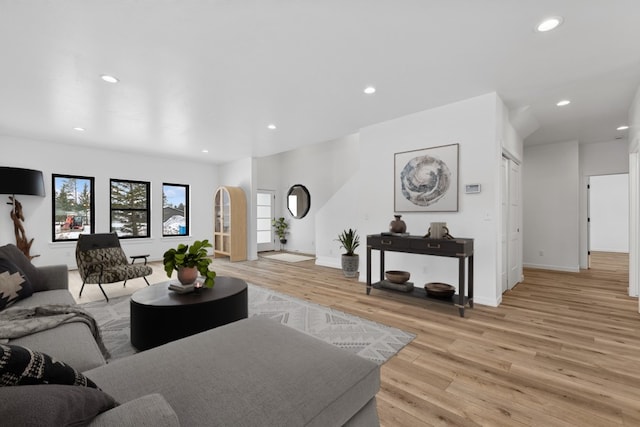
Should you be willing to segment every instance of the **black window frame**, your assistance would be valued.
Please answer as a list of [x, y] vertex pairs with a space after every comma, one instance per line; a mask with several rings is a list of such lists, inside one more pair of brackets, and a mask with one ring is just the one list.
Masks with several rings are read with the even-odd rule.
[[[56, 229], [58, 225], [62, 228], [66, 225], [72, 230], [73, 229], [82, 226], [82, 234], [91, 234], [95, 233], [95, 177], [64, 174], [52, 174], [52, 220], [51, 224], [52, 236], [52, 242], [58, 242], [77, 241], [79, 238], [60, 238], [57, 236]], [[72, 210], [66, 210], [65, 219], [62, 220], [61, 215], [58, 211], [58, 193], [56, 190], [56, 182], [60, 179], [89, 181], [89, 208], [84, 210], [85, 215], [72, 215]], [[86, 229], [87, 216], [90, 219], [88, 232]], [[78, 195], [76, 195], [76, 208], [78, 205]]]
[[[162, 233], [163, 237], [190, 236], [190, 200], [189, 185], [173, 183], [162, 183], [162, 207], [163, 211], [162, 226]], [[184, 233], [170, 234], [165, 233], [165, 229], [164, 224], [166, 220], [165, 215], [165, 208], [170, 206], [165, 206], [165, 187], [177, 187], [184, 188], [185, 198], [183, 203], [184, 209], [183, 215], [185, 219], [185, 229]]]
[[[151, 238], [151, 183], [147, 181], [132, 180], [126, 179], [111, 178], [109, 188], [109, 206], [110, 210], [109, 221], [109, 229], [117, 234], [120, 239]], [[114, 183], [132, 184], [139, 185], [144, 185], [146, 192], [145, 207], [118, 207], [114, 208], [113, 192], [114, 188]], [[114, 212], [129, 213], [143, 213], [146, 218], [146, 234], [134, 234], [130, 235], [126, 234], [121, 234], [120, 231], [113, 226], [114, 222]]]

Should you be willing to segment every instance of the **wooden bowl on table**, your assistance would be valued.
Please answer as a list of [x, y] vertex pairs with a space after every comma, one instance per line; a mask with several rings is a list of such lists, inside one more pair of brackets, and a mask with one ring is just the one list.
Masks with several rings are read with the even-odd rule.
[[424, 288], [428, 297], [443, 299], [448, 299], [452, 297], [455, 293], [456, 289], [452, 286], [444, 283], [436, 282], [432, 282], [425, 284]]
[[408, 281], [410, 277], [410, 273], [406, 271], [389, 270], [385, 272], [385, 276], [388, 281], [394, 283], [398, 284], [402, 284]]

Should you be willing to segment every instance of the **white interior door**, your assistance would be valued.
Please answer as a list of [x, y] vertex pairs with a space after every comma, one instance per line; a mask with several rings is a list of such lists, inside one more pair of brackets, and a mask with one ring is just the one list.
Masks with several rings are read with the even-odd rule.
[[509, 201], [509, 217], [508, 224], [509, 230], [508, 234], [509, 238], [508, 261], [509, 268], [508, 273], [508, 288], [511, 289], [521, 280], [522, 274], [522, 249], [521, 226], [521, 182], [520, 165], [512, 160], [509, 160], [508, 175]]
[[501, 287], [502, 293], [508, 290], [508, 269], [509, 261], [508, 252], [509, 248], [508, 243], [508, 232], [509, 228], [508, 224], [509, 214], [509, 189], [508, 182], [509, 160], [503, 156], [502, 161], [501, 177], [502, 219], [502, 227], [501, 238], [502, 252], [501, 275]]
[[588, 204], [589, 224], [589, 252], [596, 251], [629, 253], [629, 174], [618, 174], [589, 176]]
[[275, 215], [275, 191], [267, 190], [258, 190], [257, 195], [256, 206], [257, 252], [270, 251], [275, 249], [274, 236], [272, 224], [272, 220]]

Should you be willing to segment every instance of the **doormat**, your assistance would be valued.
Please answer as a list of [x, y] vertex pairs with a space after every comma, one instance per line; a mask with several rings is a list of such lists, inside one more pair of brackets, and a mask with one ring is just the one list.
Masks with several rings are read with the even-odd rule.
[[265, 255], [261, 256], [264, 258], [280, 261], [288, 262], [292, 263], [311, 260], [315, 260], [315, 257], [299, 255], [295, 254], [287, 253], [277, 253], [279, 254]]
[[[248, 284], [248, 299], [249, 317], [258, 316], [272, 319], [314, 337], [380, 364], [387, 361], [415, 338], [415, 334], [369, 320], [255, 285]], [[112, 298], [109, 302], [101, 301], [86, 303], [81, 305], [94, 316], [100, 328], [103, 340], [111, 355], [111, 360], [127, 356], [138, 352], [130, 343], [130, 295], [116, 298]]]

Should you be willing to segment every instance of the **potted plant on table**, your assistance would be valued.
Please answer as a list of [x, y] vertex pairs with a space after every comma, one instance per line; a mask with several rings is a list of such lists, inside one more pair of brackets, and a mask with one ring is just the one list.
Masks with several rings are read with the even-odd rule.
[[197, 278], [199, 273], [204, 279], [204, 287], [213, 288], [216, 275], [214, 271], [209, 270], [209, 265], [212, 261], [208, 256], [206, 248], [213, 246], [207, 239], [202, 241], [196, 240], [191, 246], [182, 244], [179, 244], [177, 248], [173, 248], [166, 251], [163, 256], [164, 270], [170, 278], [174, 270], [178, 272], [178, 280], [183, 284], [192, 284]]
[[281, 244], [286, 244], [287, 240], [286, 239], [287, 230], [289, 226], [284, 217], [277, 218], [279, 219], [273, 218], [272, 220], [272, 224], [279, 239]]
[[345, 277], [357, 277], [359, 266], [359, 255], [354, 252], [360, 246], [359, 237], [356, 230], [350, 229], [348, 231], [344, 230], [338, 237], [337, 241], [340, 241], [340, 247], [344, 248], [346, 252], [342, 256], [342, 270]]

